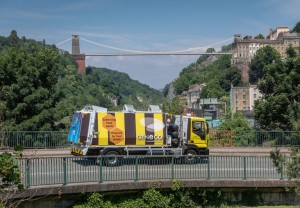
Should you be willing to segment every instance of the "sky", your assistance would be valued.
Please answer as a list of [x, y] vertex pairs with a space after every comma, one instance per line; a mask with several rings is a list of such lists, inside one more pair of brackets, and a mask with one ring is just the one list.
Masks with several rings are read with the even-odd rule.
[[[80, 36], [80, 52], [85, 54], [100, 53], [116, 53], [121, 51], [111, 49], [102, 45], [126, 50], [158, 52], [177, 51], [199, 48], [213, 47], [218, 49], [223, 45], [232, 44], [234, 34], [249, 35], [254, 36], [258, 34], [268, 35], [270, 28], [288, 26], [291, 30], [300, 19], [300, 0], [250, 0], [246, 1], [240, 0], [190, 0], [186, 1], [180, 0], [69, 0], [8, 0], [0, 0], [0, 36], [8, 37], [12, 30], [16, 30], [19, 37], [24, 37], [40, 41], [45, 40], [47, 44], [58, 44], [59, 48], [71, 52], [71, 38], [74, 33]], [[126, 73], [133, 79], [157, 89], [161, 89], [179, 76], [182, 69], [195, 62], [200, 56], [174, 56], [167, 56], [93, 57], [86, 57], [86, 66], [104, 67]]]

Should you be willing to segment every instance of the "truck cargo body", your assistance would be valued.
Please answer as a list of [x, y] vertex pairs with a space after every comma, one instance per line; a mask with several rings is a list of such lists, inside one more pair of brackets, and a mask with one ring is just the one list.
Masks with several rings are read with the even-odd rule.
[[[84, 109], [75, 113], [72, 122], [68, 138], [68, 141], [72, 143], [71, 153], [75, 155], [106, 155], [112, 151], [116, 154], [153, 154], [160, 151], [163, 154], [188, 154], [188, 150], [193, 149], [193, 154], [209, 154], [208, 149], [209, 140], [208, 131], [208, 126], [203, 118], [183, 116], [171, 116], [165, 113], [159, 112], [109, 112], [103, 108], [98, 109], [95, 107], [91, 109]], [[199, 134], [195, 129], [195, 125], [202, 132]]]

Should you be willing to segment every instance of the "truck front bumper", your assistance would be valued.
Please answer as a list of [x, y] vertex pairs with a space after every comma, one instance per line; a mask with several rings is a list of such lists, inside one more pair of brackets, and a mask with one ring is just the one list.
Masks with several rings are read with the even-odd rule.
[[209, 155], [209, 149], [199, 149], [199, 155]]

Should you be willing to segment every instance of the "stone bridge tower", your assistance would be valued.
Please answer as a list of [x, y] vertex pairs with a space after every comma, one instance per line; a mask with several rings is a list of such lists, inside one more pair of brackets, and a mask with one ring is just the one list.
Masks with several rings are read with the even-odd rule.
[[71, 54], [73, 58], [76, 62], [78, 67], [78, 70], [80, 74], [86, 74], [85, 59], [85, 54], [80, 54], [79, 37], [79, 35], [72, 35], [72, 54]]

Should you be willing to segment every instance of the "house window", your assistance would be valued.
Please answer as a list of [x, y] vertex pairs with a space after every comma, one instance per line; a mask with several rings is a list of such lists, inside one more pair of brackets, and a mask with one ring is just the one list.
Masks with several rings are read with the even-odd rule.
[[256, 99], [257, 95], [255, 93], [254, 95], [254, 99]]

